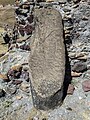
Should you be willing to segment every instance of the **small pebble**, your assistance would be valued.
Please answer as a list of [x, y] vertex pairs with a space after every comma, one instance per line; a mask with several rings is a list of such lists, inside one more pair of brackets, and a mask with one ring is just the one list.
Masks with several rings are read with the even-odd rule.
[[84, 16], [83, 15], [82, 20], [88, 20], [88, 17]]
[[72, 108], [69, 107], [65, 109], [68, 109], [66, 110], [72, 111]]
[[75, 4], [81, 1], [82, 0], [73, 0], [73, 1]]
[[87, 70], [87, 64], [86, 63], [78, 62], [77, 64], [76, 62], [72, 68], [72, 71], [77, 72], [83, 72]]
[[17, 85], [22, 83], [24, 81], [18, 80], [13, 80], [12, 83], [13, 84]]
[[22, 96], [16, 96], [17, 101], [18, 100], [20, 100], [24, 97]]
[[87, 80], [82, 83], [82, 87], [84, 91], [85, 92], [86, 92], [90, 91], [90, 80]]
[[0, 79], [1, 79], [5, 82], [9, 82], [10, 81], [6, 74], [0, 74]]
[[67, 94], [72, 95], [75, 89], [74, 86], [75, 85], [69, 84], [67, 92]]
[[29, 90], [30, 87], [30, 84], [26, 83], [22, 83], [20, 87], [21, 90], [28, 93], [30, 92], [30, 88]]
[[14, 87], [8, 87], [5, 89], [6, 93], [10, 94], [11, 95], [15, 94], [17, 90], [16, 87], [12, 86]]
[[17, 65], [11, 67], [11, 69], [17, 71], [21, 71], [22, 69], [22, 65], [17, 64]]
[[20, 49], [30, 51], [30, 46], [25, 44], [23, 45], [22, 46], [21, 44]]
[[4, 97], [5, 95], [5, 91], [2, 89], [0, 89], [0, 97]]
[[72, 70], [71, 75], [73, 77], [79, 77], [83, 74], [81, 73], [73, 72]]
[[16, 78], [20, 78], [21, 73], [22, 69], [22, 65], [16, 65], [12, 67], [8, 70], [7, 75], [8, 76], [10, 80], [14, 80]]
[[29, 73], [26, 71], [22, 71], [21, 76], [20, 75], [21, 79], [23, 79], [28, 82], [29, 82]]

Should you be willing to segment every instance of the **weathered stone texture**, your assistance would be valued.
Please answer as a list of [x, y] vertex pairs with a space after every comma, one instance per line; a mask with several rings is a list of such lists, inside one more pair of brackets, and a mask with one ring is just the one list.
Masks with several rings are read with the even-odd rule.
[[29, 64], [31, 76], [31, 87], [34, 105], [39, 108], [44, 109], [50, 108], [54, 106], [59, 102], [61, 102], [63, 93], [63, 85], [65, 70], [65, 51], [63, 35], [63, 31], [62, 20], [61, 16], [59, 12], [51, 8], [46, 8], [48, 9], [43, 8], [45, 9], [36, 9], [34, 13], [35, 19], [36, 20], [35, 31], [33, 34], [31, 44], [31, 52], [29, 60]]

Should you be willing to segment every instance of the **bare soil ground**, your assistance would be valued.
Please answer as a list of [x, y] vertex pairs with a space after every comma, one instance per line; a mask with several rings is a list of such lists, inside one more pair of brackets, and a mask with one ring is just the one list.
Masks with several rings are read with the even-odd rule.
[[0, 0], [0, 4], [5, 5], [10, 4], [14, 4], [14, 0]]
[[6, 6], [8, 7], [0, 8], [0, 27], [3, 27], [3, 25], [8, 24], [11, 28], [13, 26], [15, 22], [15, 18], [14, 9], [10, 7]]
[[[4, 44], [2, 44], [4, 41], [3, 41], [3, 38], [1, 37], [1, 33], [3, 33], [4, 32], [4, 27], [7, 23], [9, 26], [12, 29], [14, 25], [15, 22], [15, 14], [14, 14], [14, 9], [11, 6], [6, 6], [2, 8], [2, 7], [0, 8], [0, 54], [7, 51], [7, 45]], [[0, 5], [2, 3], [3, 4], [5, 2], [5, 5], [11, 2], [10, 1], [11, 1], [12, 4], [12, 0], [7, 0], [7, 1], [5, 0], [5, 1], [0, 0]], [[6, 1], [6, 2], [5, 1]]]

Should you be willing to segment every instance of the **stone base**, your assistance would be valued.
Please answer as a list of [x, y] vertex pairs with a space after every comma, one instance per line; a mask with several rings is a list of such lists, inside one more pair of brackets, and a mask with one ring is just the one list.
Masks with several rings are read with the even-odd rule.
[[37, 94], [33, 87], [31, 87], [32, 96], [33, 102], [34, 107], [38, 109], [45, 110], [53, 109], [57, 106], [62, 104], [63, 98], [63, 87], [53, 95], [49, 97], [45, 98], [43, 98]]

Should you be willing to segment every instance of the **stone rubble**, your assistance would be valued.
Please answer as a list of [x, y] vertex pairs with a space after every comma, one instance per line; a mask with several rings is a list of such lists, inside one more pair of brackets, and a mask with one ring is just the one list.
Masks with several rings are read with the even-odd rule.
[[[90, 1], [88, 0], [59, 0], [61, 4], [54, 3], [54, 4], [53, 7], [57, 9], [62, 15], [64, 25], [65, 37], [65, 41], [68, 53], [71, 69], [72, 80], [70, 86], [71, 84], [71, 88], [67, 88], [71, 95], [67, 95], [64, 100], [61, 106], [56, 107], [54, 110], [46, 111], [45, 115], [43, 115], [43, 111], [35, 110], [33, 106], [30, 88], [29, 85], [30, 85], [29, 74], [28, 60], [26, 59], [29, 57], [30, 51], [26, 49], [22, 49], [19, 47], [25, 45], [30, 45], [31, 35], [27, 35], [25, 28], [25, 23], [23, 19], [26, 21], [26, 14], [30, 15], [27, 20], [27, 22], [30, 26], [30, 30], [31, 30], [33, 34], [33, 30], [31, 29], [31, 25], [34, 29], [34, 22], [33, 24], [34, 17], [32, 13], [32, 15], [27, 13], [28, 12], [27, 8], [26, 10], [22, 9], [28, 7], [28, 5], [22, 7], [22, 3], [20, 9], [19, 8], [19, 1], [17, 0], [17, 4], [15, 8], [20, 10], [21, 14], [25, 15], [25, 16], [20, 15], [15, 19], [20, 19], [19, 23], [20, 27], [17, 23], [15, 28], [17, 33], [17, 39], [13, 42], [10, 44], [14, 44], [14, 48], [13, 46], [11, 50], [9, 50], [9, 54], [4, 53], [0, 55], [0, 108], [0, 120], [24, 120], [39, 119], [44, 120], [42, 119], [51, 120], [90, 120]], [[16, 66], [16, 64], [21, 65], [22, 65], [22, 70], [18, 73], [19, 71], [15, 73], [14, 72], [11, 78], [10, 79], [11, 73], [8, 74], [10, 74], [9, 79], [7, 79], [6, 80], [8, 71], [14, 66]], [[74, 65], [80, 63], [81, 67], [79, 68], [75, 68], [72, 72]], [[40, 9], [43, 5], [34, 6]], [[16, 28], [19, 27], [22, 33], [22, 34], [19, 33], [21, 32]], [[32, 11], [33, 10], [33, 6], [32, 5], [31, 10]], [[6, 75], [4, 76], [2, 78], [2, 75]], [[53, 4], [51, 1], [50, 4]], [[23, 36], [24, 33], [24, 38]], [[84, 68], [86, 69], [81, 69]]]
[[72, 71], [77, 72], [83, 72], [87, 70], [87, 64], [82, 62], [77, 62], [77, 64], [76, 62], [72, 68]]

